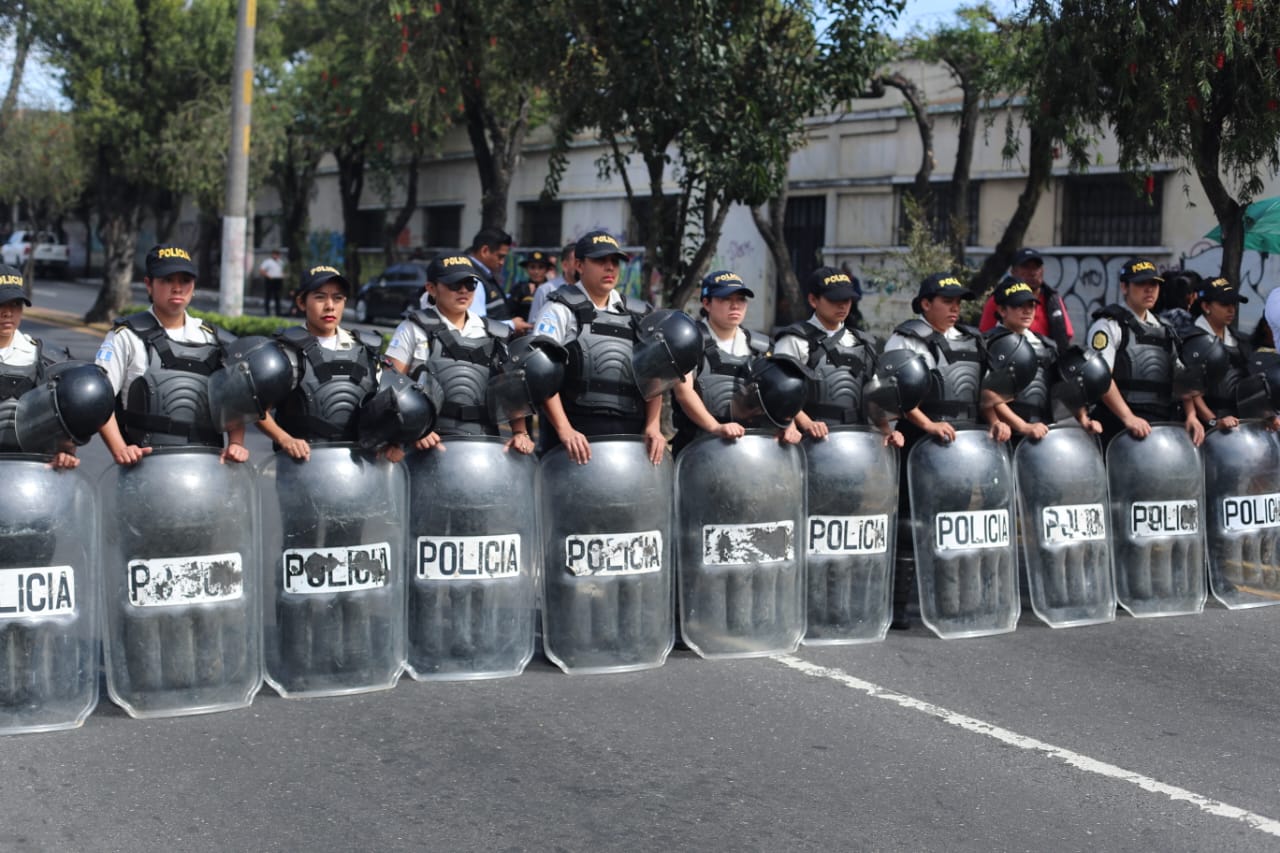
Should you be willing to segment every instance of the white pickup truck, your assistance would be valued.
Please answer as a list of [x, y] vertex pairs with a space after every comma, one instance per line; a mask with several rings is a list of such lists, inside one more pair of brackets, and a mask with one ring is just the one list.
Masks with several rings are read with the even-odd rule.
[[0, 262], [22, 269], [30, 255], [33, 251], [37, 274], [50, 273], [64, 278], [69, 270], [69, 247], [59, 242], [55, 234], [48, 232], [35, 232], [23, 230], [13, 231], [7, 242], [0, 244]]

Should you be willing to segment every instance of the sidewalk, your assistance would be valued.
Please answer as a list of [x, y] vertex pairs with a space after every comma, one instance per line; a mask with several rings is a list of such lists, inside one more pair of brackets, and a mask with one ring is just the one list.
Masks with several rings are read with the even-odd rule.
[[[111, 329], [111, 323], [105, 322], [87, 324], [83, 320], [83, 315], [88, 309], [101, 286], [101, 278], [76, 278], [55, 283], [59, 285], [70, 285], [84, 290], [85, 296], [83, 311], [45, 307], [37, 304], [26, 309], [24, 313], [34, 319], [70, 328], [89, 328], [105, 333]], [[193, 308], [204, 311], [218, 311], [218, 291], [197, 288], [191, 304]], [[244, 314], [260, 316], [264, 305], [263, 297], [246, 295], [243, 300]], [[145, 305], [149, 302], [145, 286], [141, 281], [134, 281], [131, 286], [132, 303]]]

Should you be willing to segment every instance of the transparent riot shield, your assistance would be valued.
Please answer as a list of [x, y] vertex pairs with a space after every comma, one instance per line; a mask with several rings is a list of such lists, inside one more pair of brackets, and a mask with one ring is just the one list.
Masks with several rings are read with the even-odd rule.
[[220, 462], [216, 448], [156, 448], [138, 464], [128, 467], [113, 465], [101, 478], [98, 493], [101, 516], [101, 559], [105, 612], [104, 654], [110, 697], [134, 717], [171, 716], [225, 710], [249, 705], [261, 686], [261, 600], [257, 489], [251, 466]]
[[806, 442], [807, 484], [807, 514], [803, 536], [806, 558], [808, 620], [805, 645], [866, 642], [884, 640], [890, 621], [898, 501], [898, 454], [895, 448], [884, 446], [884, 437], [878, 430], [863, 426], [835, 426], [826, 439]]
[[1119, 604], [1135, 616], [1161, 616], [1200, 613], [1207, 598], [1202, 524], [1204, 496], [1203, 475], [1199, 454], [1181, 424], [1153, 423], [1150, 435], [1140, 441], [1123, 432], [1110, 441], [1106, 454], [1111, 512], [1116, 589]]
[[297, 461], [280, 450], [262, 464], [259, 479], [262, 509], [262, 564], [266, 573], [263, 595], [263, 643], [266, 681], [282, 696], [323, 696], [389, 689], [395, 685], [404, 664], [404, 522], [407, 503], [407, 477], [404, 466], [348, 444], [312, 444], [309, 461]]
[[550, 451], [540, 460], [538, 504], [544, 559], [542, 616], [544, 651], [548, 658], [566, 672], [583, 673], [635, 670], [662, 666], [673, 644], [672, 520], [673, 466], [669, 453], [658, 466], [650, 462], [641, 436], [591, 436], [591, 460], [583, 466], [571, 461], [562, 445]]
[[685, 642], [698, 654], [708, 658], [757, 656], [796, 650], [805, 632], [804, 583], [804, 552], [799, 536], [804, 524], [805, 482], [804, 451], [797, 445], [780, 445], [772, 430], [750, 430], [734, 442], [705, 434], [683, 449], [676, 463], [675, 481], [677, 546], [676, 550], [681, 632]]
[[1073, 423], [1055, 427], [1040, 441], [1022, 440], [1014, 454], [1014, 472], [1017, 485], [1018, 515], [1032, 609], [1041, 620], [1055, 628], [1088, 625], [1114, 621], [1116, 609], [1106, 470], [1098, 439]]
[[99, 578], [96, 560], [97, 518], [92, 486], [78, 470], [53, 471], [42, 456], [0, 454], [0, 475], [6, 486], [0, 490], [0, 733], [36, 732], [79, 727], [98, 701], [98, 637]]
[[934, 439], [923, 439], [912, 448], [907, 463], [912, 524], [922, 621], [943, 639], [964, 638], [1014, 631], [1021, 611], [1012, 534], [1014, 490], [1008, 447], [991, 439], [984, 428], [958, 428], [956, 440], [946, 445]]
[[410, 475], [410, 511], [408, 523], [409, 575], [408, 671], [418, 680], [491, 678], [521, 674], [532, 656], [540, 542], [537, 536], [535, 486], [537, 463], [533, 457], [504, 449], [502, 438], [485, 436], [447, 436], [443, 450], [414, 451], [407, 459]]
[[1210, 430], [1201, 449], [1204, 464], [1207, 550], [1210, 586], [1214, 596], [1226, 607], [1234, 609], [1280, 604], [1280, 439], [1256, 421], [1244, 421], [1236, 430]]

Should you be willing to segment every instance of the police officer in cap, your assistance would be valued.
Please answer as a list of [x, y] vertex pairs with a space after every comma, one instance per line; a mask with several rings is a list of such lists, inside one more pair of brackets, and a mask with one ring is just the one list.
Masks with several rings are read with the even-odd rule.
[[[806, 280], [807, 299], [814, 313], [807, 321], [786, 327], [779, 333], [774, 354], [791, 357], [808, 367], [813, 376], [804, 409], [796, 416], [795, 423], [802, 432], [815, 439], [826, 438], [830, 425], [865, 423], [861, 404], [862, 388], [874, 373], [876, 362], [875, 340], [867, 333], [847, 326], [846, 321], [859, 293], [856, 285], [849, 273], [830, 267], [820, 267], [812, 272]], [[903, 446], [904, 436], [886, 423], [880, 425], [885, 434], [885, 445]]]
[[643, 435], [651, 462], [660, 464], [667, 444], [660, 427], [661, 395], [644, 400], [631, 369], [631, 356], [638, 338], [637, 321], [653, 309], [648, 303], [618, 294], [622, 262], [629, 260], [615, 237], [602, 229], [585, 233], [575, 245], [575, 267], [579, 281], [553, 291], [535, 326], [535, 334], [548, 336], [568, 348], [570, 360], [562, 392], [545, 400], [543, 412], [548, 428], [543, 431], [545, 449], [563, 442], [571, 460], [583, 465], [591, 459], [588, 436], [614, 434]]
[[[474, 314], [469, 310], [482, 283], [478, 273], [468, 256], [457, 254], [437, 256], [428, 267], [426, 290], [431, 307], [411, 312], [395, 331], [386, 354], [395, 369], [416, 379], [424, 371], [436, 378], [444, 394], [435, 429], [417, 442], [416, 448], [424, 450], [442, 446], [442, 434], [499, 435], [499, 430], [487, 403], [488, 382], [506, 360], [506, 342], [513, 332], [506, 324]], [[535, 448], [523, 417], [512, 424], [513, 434], [506, 446], [528, 455]]]
[[[1197, 415], [1205, 426], [1226, 430], [1239, 426], [1241, 381], [1248, 375], [1247, 367], [1253, 355], [1253, 350], [1248, 341], [1241, 340], [1232, 328], [1238, 311], [1238, 305], [1249, 301], [1225, 276], [1202, 281], [1194, 309], [1199, 313], [1194, 322], [1194, 328], [1203, 333], [1214, 335], [1223, 343], [1229, 357], [1229, 365], [1223, 378], [1194, 399]], [[1266, 419], [1264, 425], [1272, 430], [1280, 428], [1280, 422], [1273, 416]]]
[[[19, 396], [43, 383], [46, 363], [42, 342], [19, 330], [25, 307], [32, 305], [24, 290], [22, 273], [12, 266], [0, 265], [0, 452], [21, 452], [13, 422]], [[68, 442], [52, 457], [51, 466], [57, 469], [75, 468], [79, 463], [73, 443]]]
[[[294, 369], [294, 390], [258, 423], [258, 428], [292, 459], [304, 461], [310, 458], [311, 442], [355, 442], [358, 438], [360, 406], [378, 388], [380, 337], [361, 333], [359, 338], [340, 326], [351, 285], [336, 268], [319, 264], [304, 271], [294, 302], [304, 315], [304, 324], [283, 330], [275, 335]], [[386, 457], [393, 463], [403, 458], [403, 449], [396, 444], [385, 447]]]
[[[1074, 333], [1069, 316], [1062, 298], [1052, 289], [1044, 284], [1044, 259], [1036, 249], [1025, 247], [1014, 253], [1007, 280], [1021, 281], [1028, 285], [1035, 297], [1035, 313], [1029, 328], [1033, 332], [1054, 342], [1061, 353], [1069, 345]], [[998, 319], [997, 304], [993, 296], [987, 300], [978, 328], [985, 333], [995, 327]]]
[[[755, 295], [735, 272], [718, 269], [706, 275], [701, 284], [701, 318], [698, 325], [703, 341], [703, 353], [696, 370], [690, 372], [673, 389], [676, 406], [672, 415], [677, 430], [672, 449], [678, 453], [702, 432], [709, 432], [722, 438], [735, 439], [745, 434], [745, 426], [732, 420], [730, 410], [734, 394], [740, 391], [749, 377], [752, 360], [769, 353], [770, 343], [767, 335], [742, 328], [749, 299]], [[799, 440], [799, 435], [791, 425], [785, 432], [793, 443]]]
[[[150, 310], [119, 319], [100, 347], [94, 360], [106, 373], [117, 395], [117, 412], [99, 431], [114, 460], [121, 465], [135, 465], [157, 445], [223, 447], [223, 438], [212, 423], [208, 395], [208, 376], [222, 364], [224, 346], [235, 338], [186, 312], [194, 294], [197, 271], [188, 252], [180, 247], [156, 245], [146, 254], [144, 283], [151, 303]], [[227, 443], [221, 454], [222, 461], [244, 462], [250, 457], [243, 443], [243, 425], [227, 429]]]
[[528, 277], [526, 281], [515, 285], [512, 290], [511, 301], [514, 314], [524, 320], [529, 320], [532, 305], [537, 289], [546, 282], [553, 267], [551, 259], [542, 251], [533, 251], [520, 260], [519, 265], [525, 270]]
[[[993, 298], [999, 323], [985, 335], [988, 344], [1007, 335], [1019, 335], [1031, 346], [1036, 355], [1037, 367], [1034, 379], [1009, 402], [998, 399], [990, 392], [984, 392], [998, 417], [1010, 426], [1016, 436], [1027, 437], [1038, 440], [1048, 434], [1050, 424], [1055, 421], [1051, 391], [1051, 379], [1058, 356], [1057, 344], [1029, 328], [1037, 311], [1037, 298], [1029, 283], [1007, 277], [996, 287]], [[1085, 407], [1073, 413], [1083, 429], [1095, 433], [1101, 432], [1101, 424], [1089, 418]]]
[[[1126, 430], [1136, 439], [1144, 438], [1151, 433], [1150, 421], [1166, 421], [1175, 419], [1177, 401], [1174, 396], [1173, 377], [1178, 355], [1178, 340], [1172, 326], [1153, 312], [1163, 280], [1154, 263], [1146, 258], [1134, 258], [1122, 267], [1120, 277], [1123, 302], [1107, 306], [1094, 313], [1095, 321], [1089, 331], [1089, 345], [1101, 354], [1112, 370], [1113, 382], [1092, 415], [1102, 423], [1104, 442]], [[1191, 394], [1183, 398], [1185, 427], [1194, 444], [1198, 447], [1204, 438], [1204, 429], [1197, 417]]]

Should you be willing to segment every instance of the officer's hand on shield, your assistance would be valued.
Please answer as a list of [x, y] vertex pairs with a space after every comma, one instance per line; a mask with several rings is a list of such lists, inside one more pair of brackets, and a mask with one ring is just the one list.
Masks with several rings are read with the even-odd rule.
[[1185, 427], [1191, 439], [1194, 446], [1199, 447], [1203, 442], [1205, 434], [1204, 428], [1193, 412], [1185, 421]]
[[991, 423], [988, 433], [995, 442], [1003, 442], [1008, 441], [1011, 437], [1012, 431], [1008, 424], [1001, 421]]
[[1102, 423], [1089, 417], [1086, 409], [1080, 409], [1076, 414], [1076, 419], [1085, 431], [1095, 434], [1101, 434], [1102, 430]]
[[509, 451], [513, 449], [523, 454], [528, 455], [532, 453], [534, 449], [534, 443], [528, 432], [517, 432], [505, 443], [504, 450]]
[[310, 457], [310, 448], [309, 444], [306, 440], [288, 436], [278, 441], [282, 450], [293, 459], [303, 461], [308, 461]]
[[662, 462], [667, 446], [667, 442], [658, 425], [654, 424], [647, 427], [643, 434], [650, 461], [656, 465]]
[[1273, 415], [1264, 419], [1263, 422], [1264, 429], [1271, 432], [1275, 432], [1280, 431], [1280, 417]]
[[246, 447], [242, 444], [238, 442], [229, 442], [220, 455], [220, 460], [223, 464], [229, 461], [239, 463], [246, 462], [249, 458], [249, 453]]
[[402, 446], [396, 443], [386, 444], [378, 453], [382, 456], [393, 465], [403, 460], [405, 456], [405, 452]]
[[1034, 440], [1039, 440], [1045, 437], [1049, 433], [1049, 428], [1046, 424], [1039, 422], [1030, 423], [1023, 421], [1023, 428], [1019, 429], [1019, 433]]
[[435, 431], [431, 431], [417, 441], [414, 446], [419, 450], [428, 450], [437, 448], [443, 453], [445, 448], [441, 438]]
[[929, 420], [928, 424], [922, 428], [928, 434], [948, 444], [954, 441], [956, 437], [956, 432], [953, 426], [949, 423], [944, 421], [940, 422]]
[[778, 432], [777, 438], [780, 443], [791, 445], [797, 444], [802, 440], [803, 435], [797, 427], [794, 421]]
[[50, 467], [56, 470], [66, 470], [78, 467], [80, 460], [74, 454], [63, 451], [55, 453], [50, 463]]
[[725, 423], [719, 423], [713, 431], [712, 429], [713, 434], [721, 438], [733, 440], [742, 437], [745, 433], [745, 429], [742, 425], [735, 422], [729, 422]]
[[902, 433], [895, 429], [885, 433], [883, 445], [886, 447], [895, 447], [900, 449], [904, 447], [905, 443], [905, 439]]
[[1151, 427], [1148, 421], [1132, 414], [1122, 419], [1123, 427], [1136, 439], [1142, 439], [1148, 436], [1151, 432]]
[[1230, 415], [1228, 415], [1217, 419], [1217, 428], [1224, 430], [1230, 430], [1238, 427], [1240, 423], [1239, 419]]
[[828, 426], [824, 421], [810, 418], [807, 414], [802, 411], [795, 416], [794, 423], [806, 434], [812, 438], [818, 440], [826, 439], [829, 434], [829, 430]]

